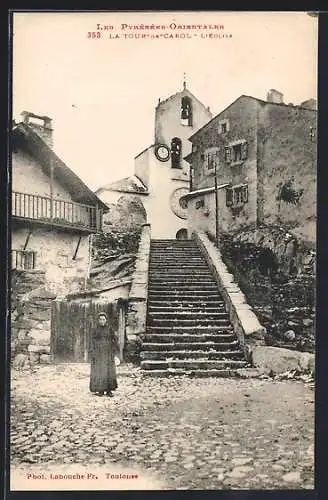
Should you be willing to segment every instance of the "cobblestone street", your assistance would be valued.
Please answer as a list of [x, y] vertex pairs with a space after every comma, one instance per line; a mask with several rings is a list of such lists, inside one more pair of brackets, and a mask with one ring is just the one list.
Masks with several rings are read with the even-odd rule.
[[[64, 364], [37, 367], [35, 373], [14, 371], [12, 375], [11, 446], [11, 473], [26, 478], [28, 473], [58, 474], [64, 471], [94, 473], [98, 471], [123, 474], [138, 473], [139, 479], [132, 480], [122, 479], [102, 481], [101, 485], [95, 480], [82, 484], [71, 479], [68, 489], [283, 489], [313, 488], [314, 388], [299, 381], [280, 381], [268, 379], [192, 379], [181, 377], [159, 379], [142, 377], [138, 369], [123, 365], [118, 368], [118, 388], [113, 398], [97, 397], [89, 393], [89, 364]], [[46, 489], [41, 478], [29, 482], [29, 489]], [[58, 481], [47, 489], [61, 488]]]

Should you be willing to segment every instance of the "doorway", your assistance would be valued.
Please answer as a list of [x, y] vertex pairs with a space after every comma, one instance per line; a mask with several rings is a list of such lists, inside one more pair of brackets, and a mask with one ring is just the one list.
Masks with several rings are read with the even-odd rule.
[[186, 240], [188, 239], [188, 235], [187, 230], [188, 229], [182, 228], [176, 233], [176, 239], [179, 240]]

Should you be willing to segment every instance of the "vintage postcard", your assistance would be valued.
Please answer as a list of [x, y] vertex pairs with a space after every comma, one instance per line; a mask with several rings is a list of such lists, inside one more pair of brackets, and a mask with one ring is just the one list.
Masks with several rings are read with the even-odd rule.
[[316, 231], [318, 15], [305, 12], [162, 11], [106, 12], [16, 12], [12, 13], [13, 68], [10, 171], [12, 188], [11, 199], [10, 460], [9, 491], [134, 490], [314, 490], [314, 434]]

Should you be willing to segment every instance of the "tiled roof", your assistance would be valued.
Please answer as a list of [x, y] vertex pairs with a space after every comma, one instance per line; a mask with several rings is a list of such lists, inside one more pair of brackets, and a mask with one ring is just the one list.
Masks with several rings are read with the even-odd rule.
[[22, 123], [14, 124], [12, 135], [14, 141], [16, 140], [38, 160], [46, 174], [50, 177], [51, 165], [54, 165], [54, 175], [61, 185], [65, 186], [72, 196], [73, 201], [94, 205], [100, 205], [104, 211], [108, 211], [108, 208], [84, 182], [64, 163], [46, 143], [28, 124]]

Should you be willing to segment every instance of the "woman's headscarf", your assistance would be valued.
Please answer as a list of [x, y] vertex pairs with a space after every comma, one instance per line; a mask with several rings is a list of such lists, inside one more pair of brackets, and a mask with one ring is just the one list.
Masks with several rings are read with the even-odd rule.
[[97, 321], [97, 324], [100, 317], [105, 317], [108, 325], [108, 321], [109, 322], [107, 313], [103, 312], [99, 312], [96, 317]]

